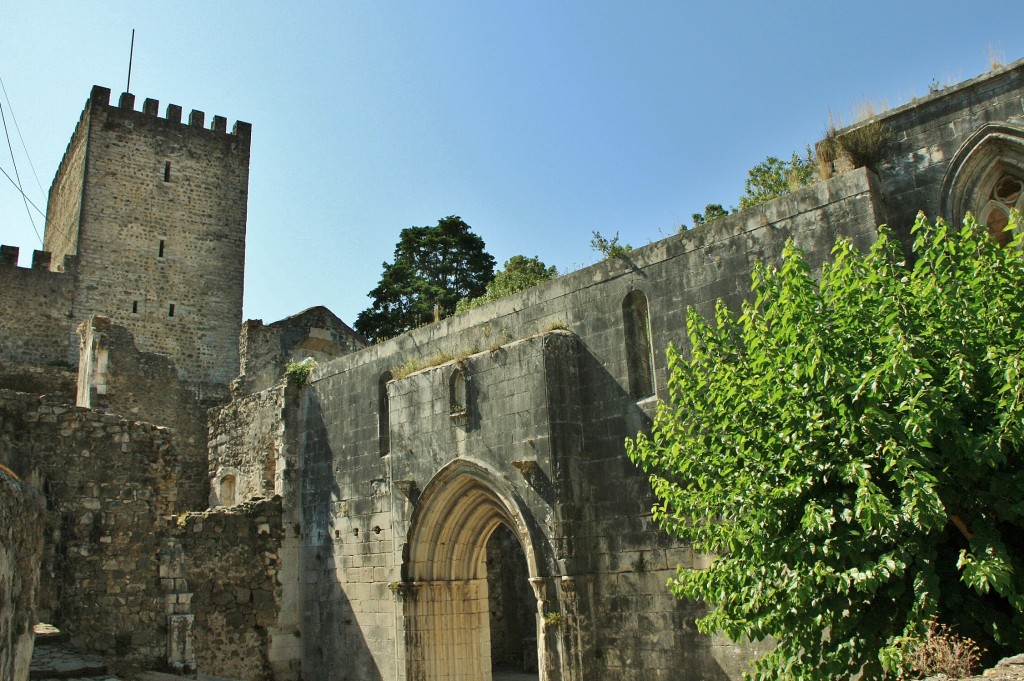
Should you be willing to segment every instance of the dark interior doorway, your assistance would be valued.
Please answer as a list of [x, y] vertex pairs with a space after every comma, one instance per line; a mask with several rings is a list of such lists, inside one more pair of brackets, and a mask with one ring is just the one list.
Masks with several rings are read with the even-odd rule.
[[486, 548], [486, 560], [490, 625], [490, 638], [492, 670], [537, 673], [536, 602], [529, 584], [529, 575], [525, 554], [515, 534], [506, 525], [500, 525], [488, 540]]

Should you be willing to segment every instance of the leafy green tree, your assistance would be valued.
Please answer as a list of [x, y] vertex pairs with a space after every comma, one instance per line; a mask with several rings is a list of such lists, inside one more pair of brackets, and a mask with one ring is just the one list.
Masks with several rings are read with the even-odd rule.
[[403, 228], [395, 250], [393, 263], [383, 263], [383, 273], [379, 284], [369, 294], [373, 301], [372, 306], [358, 315], [354, 328], [370, 340], [380, 341], [432, 321], [434, 305], [438, 305], [443, 315], [453, 314], [458, 299], [483, 295], [494, 274], [494, 258], [485, 251], [485, 242], [458, 216], [449, 216], [439, 221], [436, 226]]
[[771, 155], [766, 160], [750, 169], [745, 184], [745, 192], [739, 199], [739, 209], [745, 209], [785, 195], [814, 182], [816, 166], [809, 149], [805, 159], [794, 153], [790, 161], [783, 161]]
[[[692, 219], [694, 223], [694, 228], [702, 227], [722, 217], [729, 215], [729, 212], [720, 204], [707, 204], [703, 213], [696, 213], [692, 214]], [[686, 231], [685, 224], [679, 231]]]
[[476, 298], [464, 298], [458, 301], [455, 312], [459, 313], [505, 297], [545, 281], [553, 279], [558, 276], [557, 270], [554, 266], [548, 267], [536, 257], [528, 257], [516, 254], [505, 263], [503, 269], [487, 284], [485, 294]]
[[897, 239], [884, 228], [868, 254], [841, 240], [817, 282], [799, 249], [787, 244], [780, 269], [758, 265], [753, 276], [755, 298], [737, 316], [720, 303], [713, 324], [692, 310], [688, 313], [691, 359], [669, 348], [669, 398], [660, 406], [651, 434], [626, 443], [630, 457], [649, 475], [658, 501], [653, 513], [663, 528], [715, 558], [707, 570], [680, 570], [671, 588], [678, 596], [706, 601], [713, 610], [697, 623], [702, 632], [721, 632], [733, 639], [774, 637], [776, 648], [756, 662], [750, 674], [755, 679], [867, 679], [890, 678], [901, 665], [902, 641], [925, 634], [932, 619], [952, 626], [996, 654], [1020, 651], [1024, 638], [1024, 274], [1021, 236], [1002, 249], [969, 216], [961, 229], [920, 217], [914, 226], [914, 266], [907, 268]]
[[602, 254], [603, 258], [606, 259], [624, 256], [633, 250], [632, 246], [626, 243], [620, 243], [620, 238], [618, 232], [610, 239], [603, 236], [600, 232], [594, 231], [592, 235], [591, 245], [592, 249]]

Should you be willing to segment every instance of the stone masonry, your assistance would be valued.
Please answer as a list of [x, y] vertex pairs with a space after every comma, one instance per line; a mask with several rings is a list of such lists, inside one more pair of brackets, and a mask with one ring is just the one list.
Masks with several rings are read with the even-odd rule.
[[27, 678], [33, 645], [33, 626], [36, 621], [35, 605], [37, 601], [40, 568], [43, 552], [44, 502], [35, 487], [19, 480], [10, 470], [0, 466], [0, 678], [16, 680]]
[[[840, 236], [866, 249], [887, 221], [905, 241], [917, 210], [957, 220], [969, 209], [988, 223], [995, 239], [1010, 208], [1024, 208], [1024, 59], [840, 131], [841, 139], [882, 132], [872, 153], [834, 159], [830, 177], [799, 191], [370, 347], [327, 309], [316, 307], [275, 323], [240, 322], [250, 126], [215, 117], [209, 131], [199, 111], [182, 124], [179, 106], [160, 117], [153, 99], [136, 112], [131, 94], [112, 107], [109, 90], [94, 88], [51, 189], [46, 247], [32, 269], [15, 267], [9, 247], [0, 252], [0, 389], [0, 413], [0, 461], [46, 496], [40, 528], [7, 482], [0, 509], [21, 515], [44, 544], [37, 610], [71, 632], [73, 643], [112, 659], [255, 681], [487, 679], [498, 670], [525, 669], [543, 681], [738, 679], [757, 647], [699, 634], [694, 623], [707, 606], [675, 599], [664, 586], [679, 566], [699, 568], [711, 560], [658, 530], [651, 519], [651, 487], [624, 454], [624, 439], [648, 428], [666, 388], [665, 347], [672, 342], [686, 352], [685, 317], [688, 307], [708, 314], [719, 299], [736, 309], [748, 296], [753, 263], [776, 260], [789, 239], [819, 268]], [[0, 566], [32, 565], [31, 547], [5, 537]], [[306, 385], [284, 375], [288, 362], [309, 356], [320, 362]], [[76, 406], [69, 404], [68, 372], [77, 367]]]

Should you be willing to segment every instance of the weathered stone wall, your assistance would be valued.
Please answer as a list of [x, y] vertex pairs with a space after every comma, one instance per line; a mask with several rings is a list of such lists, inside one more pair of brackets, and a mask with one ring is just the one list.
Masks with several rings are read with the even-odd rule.
[[182, 124], [180, 106], [168, 105], [166, 118], [157, 115], [158, 101], [146, 99], [142, 111], [134, 111], [134, 96], [123, 94], [117, 107], [109, 103], [110, 90], [95, 86], [51, 191], [46, 242], [57, 254], [76, 252], [78, 264], [72, 326], [89, 317], [100, 314], [129, 329], [142, 351], [157, 353], [172, 360], [182, 380], [227, 385], [238, 373], [237, 334], [241, 318], [249, 152], [251, 125], [239, 121], [229, 135], [224, 118], [215, 115], [210, 129], [204, 128], [204, 113], [194, 110]]
[[162, 516], [178, 512], [177, 486], [180, 466], [169, 430], [148, 424], [129, 421], [119, 416], [65, 405], [48, 398], [0, 389], [0, 461], [24, 478], [38, 480], [49, 505], [47, 548], [41, 578], [40, 608], [43, 616], [70, 634], [73, 643], [89, 651], [162, 661], [166, 645], [164, 602], [158, 577], [159, 529], [163, 527]]
[[[284, 634], [271, 636], [266, 654], [276, 681], [297, 681], [300, 677], [302, 642], [298, 635], [301, 618], [300, 588], [304, 582], [300, 556], [300, 530], [299, 445], [302, 435], [299, 425], [300, 388], [292, 382], [282, 382], [272, 388], [239, 398], [224, 407], [209, 411], [210, 506], [251, 502], [256, 497], [278, 495], [282, 498], [282, 538], [278, 552], [277, 577], [280, 587], [280, 608], [276, 629]], [[225, 478], [233, 476], [233, 490], [229, 491]], [[224, 498], [230, 492], [235, 499]]]
[[161, 582], [167, 599], [168, 615], [189, 615], [194, 619], [191, 628], [191, 645], [195, 667], [199, 672], [248, 681], [268, 681], [274, 678], [270, 653], [273, 636], [296, 638], [297, 630], [285, 631], [278, 626], [283, 590], [278, 579], [279, 555], [284, 535], [280, 496], [269, 499], [248, 501], [232, 508], [219, 508], [169, 519], [162, 555]]
[[[231, 505], [257, 497], [269, 497], [283, 492], [283, 477], [287, 468], [283, 458], [286, 450], [284, 413], [286, 402], [287, 384], [282, 381], [277, 386], [236, 399], [224, 407], [211, 409], [209, 413], [209, 506]], [[298, 395], [292, 387], [292, 401]]]
[[368, 342], [325, 307], [314, 307], [282, 320], [266, 325], [260, 320], [248, 320], [242, 327], [239, 343], [241, 373], [233, 385], [236, 394], [244, 394], [267, 389], [280, 380], [289, 362], [302, 360], [310, 356], [320, 364], [367, 346]]
[[94, 317], [82, 323], [78, 329], [81, 352], [78, 381], [78, 405], [112, 412], [133, 420], [144, 421], [173, 429], [180, 471], [177, 486], [177, 503], [180, 510], [200, 510], [206, 508], [209, 495], [207, 473], [207, 401], [215, 401], [216, 397], [226, 398], [227, 389], [201, 391], [192, 383], [181, 380], [172, 361], [159, 354], [139, 351], [131, 332], [103, 317]]
[[61, 366], [51, 366], [0, 361], [0, 388], [24, 392], [50, 395], [68, 403], [75, 403], [77, 394], [78, 371], [72, 368]]
[[[645, 299], [650, 333], [645, 352], [675, 343], [683, 345], [687, 304], [708, 312], [719, 297], [734, 305], [749, 294], [749, 273], [756, 259], [776, 259], [786, 239], [793, 237], [815, 263], [825, 258], [841, 232], [866, 247], [883, 219], [874, 176], [863, 168], [799, 191], [791, 196], [571, 274], [547, 284], [338, 359], [316, 371], [305, 401], [303, 468], [303, 563], [306, 574], [305, 628], [323, 635], [305, 641], [304, 672], [315, 676], [346, 664], [355, 678], [414, 678], [431, 659], [414, 657], [431, 647], [409, 632], [428, 615], [430, 595], [397, 600], [387, 585], [423, 581], [408, 572], [411, 535], [417, 528], [413, 498], [458, 461], [472, 462], [489, 473], [481, 488], [519, 511], [504, 511], [492, 520], [512, 527], [524, 545], [540, 611], [571, 624], [539, 631], [539, 655], [551, 678], [651, 678], [667, 674], [682, 678], [734, 678], [743, 661], [736, 648], [697, 634], [691, 623], [701, 608], [677, 602], [664, 587], [675, 566], [693, 561], [687, 548], [668, 543], [650, 523], [648, 482], [625, 457], [623, 439], [648, 425], [656, 393], [665, 389], [665, 357], [659, 350], [649, 360], [655, 379], [648, 393], [636, 395], [636, 342], [625, 335], [634, 300]], [[468, 404], [465, 418], [450, 412], [453, 364], [389, 382], [383, 396], [379, 387], [399, 366], [428, 362], [439, 353], [462, 356]], [[573, 333], [544, 340], [509, 342], [561, 327]], [[474, 593], [484, 593], [476, 577], [465, 584]], [[408, 593], [431, 594], [434, 587], [412, 587]], [[671, 628], [662, 635], [651, 634], [654, 624]], [[595, 606], [613, 600], [622, 610]], [[475, 656], [466, 647], [451, 654]]]
[[[538, 634], [538, 655], [549, 679], [735, 678], [744, 659], [734, 647], [698, 634], [691, 623], [701, 608], [675, 601], [663, 586], [676, 565], [693, 561], [688, 548], [668, 542], [650, 523], [650, 487], [624, 455], [623, 439], [648, 425], [656, 400], [636, 392], [636, 341], [624, 332], [637, 300], [646, 300], [650, 338], [643, 345], [659, 349], [653, 356], [654, 394], [665, 391], [664, 347], [671, 341], [686, 347], [684, 310], [690, 304], [707, 313], [719, 297], [735, 306], [748, 295], [750, 269], [757, 259], [775, 260], [788, 237], [797, 240], [814, 264], [826, 258], [838, 234], [847, 234], [863, 247], [872, 242], [882, 214], [874, 175], [862, 168], [703, 228], [670, 238], [502, 300], [320, 366], [305, 394], [302, 507], [306, 629], [322, 635], [305, 641], [304, 674], [321, 679], [344, 662], [356, 678], [418, 678], [431, 663], [427, 640], [442, 633], [418, 631], [431, 607], [432, 581], [413, 574], [415, 534], [426, 531], [412, 500], [435, 480], [482, 478], [479, 495], [504, 509], [490, 520], [511, 526], [525, 546], [539, 614], [556, 613]], [[463, 359], [389, 382], [383, 396], [377, 387], [402, 365], [428, 362], [441, 353]], [[459, 366], [466, 379], [467, 414], [452, 416], [452, 372]], [[472, 657], [481, 644], [466, 640], [448, 653]], [[560, 326], [573, 332], [514, 342]], [[479, 579], [467, 577], [466, 595], [483, 593]], [[465, 541], [487, 541], [483, 533]]]
[[19, 480], [0, 467], [0, 678], [10, 681], [26, 681], [29, 677], [29, 668], [33, 647], [33, 627], [36, 622], [36, 600], [38, 596], [40, 566], [43, 554], [43, 531], [45, 508], [41, 495], [32, 487]]
[[47, 207], [46, 226], [44, 232], [44, 249], [54, 254], [52, 266], [60, 265], [66, 256], [75, 256], [77, 249], [86, 166], [86, 153], [89, 142], [90, 116], [92, 111], [88, 99], [67, 147], [49, 190]]
[[74, 359], [71, 355], [72, 343], [71, 313], [74, 278], [74, 259], [68, 259], [66, 266], [69, 271], [60, 273], [50, 271], [50, 252], [34, 251], [32, 268], [18, 267], [19, 248], [0, 245], [0, 338], [5, 339], [0, 345], [0, 361], [42, 366], [72, 366]]

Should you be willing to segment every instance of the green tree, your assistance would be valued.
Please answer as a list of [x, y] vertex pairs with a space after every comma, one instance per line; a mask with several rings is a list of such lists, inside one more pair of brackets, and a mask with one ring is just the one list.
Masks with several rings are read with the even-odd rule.
[[620, 243], [620, 238], [618, 232], [610, 239], [603, 236], [600, 232], [594, 231], [592, 235], [591, 245], [592, 249], [602, 254], [603, 258], [607, 259], [624, 256], [633, 250], [632, 246], [626, 243]]
[[487, 285], [484, 295], [476, 298], [464, 298], [458, 301], [456, 308], [457, 313], [466, 311], [487, 303], [500, 299], [533, 286], [539, 283], [553, 279], [558, 276], [557, 268], [547, 266], [536, 257], [529, 257], [517, 255], [509, 259], [504, 266]]
[[630, 457], [649, 475], [658, 501], [653, 514], [663, 528], [715, 558], [707, 570], [680, 570], [672, 587], [677, 596], [704, 600], [714, 609], [697, 623], [702, 632], [722, 632], [732, 639], [773, 637], [777, 644], [750, 672], [753, 679], [847, 679], [860, 671], [865, 679], [887, 678], [900, 666], [901, 637], [922, 636], [935, 618], [997, 653], [1018, 652], [1024, 642], [1024, 362], [1024, 257], [1019, 234], [1011, 247], [999, 248], [969, 215], [961, 230], [921, 216], [914, 227], [914, 267], [906, 268], [898, 240], [883, 227], [871, 251], [862, 255], [847, 241], [839, 241], [817, 284], [799, 249], [787, 244], [780, 269], [758, 265], [753, 276], [755, 298], [736, 316], [720, 303], [713, 324], [689, 310], [690, 359], [669, 348], [669, 398], [660, 406], [651, 434], [626, 443]]
[[739, 200], [739, 209], [745, 209], [782, 196], [814, 182], [816, 166], [808, 149], [805, 159], [794, 153], [790, 161], [783, 161], [771, 155], [766, 160], [750, 169], [745, 184], [745, 191]]
[[439, 221], [436, 226], [404, 228], [395, 249], [393, 263], [383, 263], [383, 273], [379, 284], [369, 294], [373, 301], [372, 306], [358, 315], [354, 328], [369, 339], [377, 342], [392, 337], [433, 320], [434, 304], [438, 305], [443, 315], [453, 314], [458, 299], [483, 295], [494, 274], [494, 259], [485, 250], [485, 242], [458, 216], [449, 216]]
[[[707, 204], [703, 213], [696, 213], [692, 214], [692, 219], [694, 223], [694, 228], [698, 228], [706, 225], [722, 217], [729, 215], [729, 212], [720, 204]], [[685, 231], [689, 228], [682, 224], [680, 231]]]

